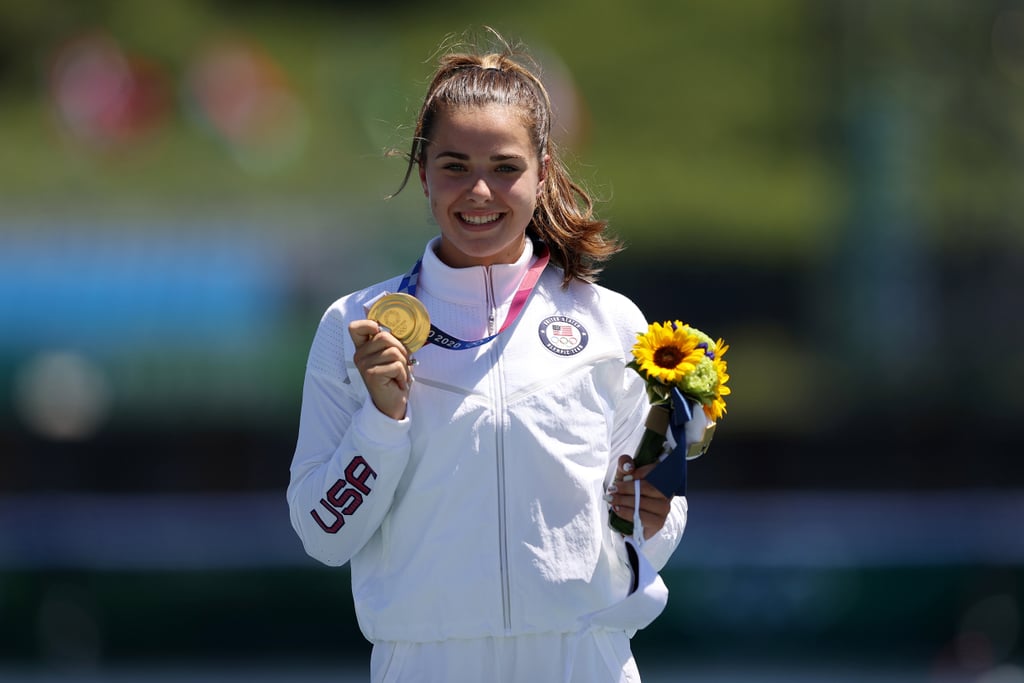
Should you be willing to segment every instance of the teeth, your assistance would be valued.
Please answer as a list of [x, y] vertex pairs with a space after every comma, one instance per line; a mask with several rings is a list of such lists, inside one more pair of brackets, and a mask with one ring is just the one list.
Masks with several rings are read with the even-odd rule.
[[469, 216], [471, 215], [462, 214], [462, 218], [465, 222], [479, 225], [495, 221], [500, 217], [500, 213], [492, 213], [490, 214]]

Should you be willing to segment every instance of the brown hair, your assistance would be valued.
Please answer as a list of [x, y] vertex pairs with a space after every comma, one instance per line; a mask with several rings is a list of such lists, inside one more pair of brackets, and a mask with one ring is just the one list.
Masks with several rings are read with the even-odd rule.
[[607, 222], [593, 216], [593, 201], [587, 192], [571, 179], [551, 139], [552, 110], [548, 94], [540, 79], [529, 69], [515, 59], [520, 54], [494, 32], [490, 31], [502, 42], [502, 51], [489, 53], [451, 52], [441, 57], [418, 115], [405, 176], [396, 194], [405, 187], [415, 165], [421, 165], [439, 112], [448, 108], [475, 107], [495, 104], [518, 108], [528, 129], [539, 160], [549, 157], [545, 181], [527, 233], [549, 246], [552, 261], [564, 269], [563, 286], [567, 286], [573, 278], [593, 283], [607, 259], [622, 249], [620, 241], [606, 234]]

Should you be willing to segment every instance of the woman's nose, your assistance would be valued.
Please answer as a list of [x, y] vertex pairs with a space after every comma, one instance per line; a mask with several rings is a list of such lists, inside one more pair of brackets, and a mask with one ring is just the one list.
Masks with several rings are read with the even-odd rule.
[[489, 185], [483, 177], [480, 177], [474, 180], [468, 193], [471, 199], [485, 200], [490, 199], [492, 194]]

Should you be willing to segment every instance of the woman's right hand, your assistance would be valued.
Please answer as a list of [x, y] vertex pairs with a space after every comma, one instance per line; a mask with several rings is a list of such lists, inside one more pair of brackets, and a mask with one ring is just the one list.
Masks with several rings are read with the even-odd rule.
[[354, 362], [375, 405], [380, 412], [396, 420], [405, 418], [412, 379], [410, 357], [403, 344], [373, 320], [357, 320], [349, 324], [349, 333], [356, 347]]

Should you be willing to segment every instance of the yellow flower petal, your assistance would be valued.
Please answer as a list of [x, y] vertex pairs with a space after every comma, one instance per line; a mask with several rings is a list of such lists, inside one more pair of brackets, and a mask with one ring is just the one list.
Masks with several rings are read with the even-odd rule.
[[640, 372], [644, 377], [672, 386], [680, 382], [685, 375], [693, 370], [698, 362], [704, 357], [704, 349], [696, 347], [700, 342], [699, 338], [690, 332], [688, 327], [677, 321], [673, 323], [651, 323], [646, 333], [637, 335], [637, 342], [632, 351]]
[[715, 344], [714, 355], [712, 362], [718, 377], [717, 395], [710, 406], [705, 406], [705, 411], [709, 418], [718, 421], [726, 412], [726, 403], [723, 397], [731, 394], [731, 388], [726, 386], [729, 376], [727, 369], [727, 361], [723, 358], [729, 348], [722, 339], [718, 339]]

